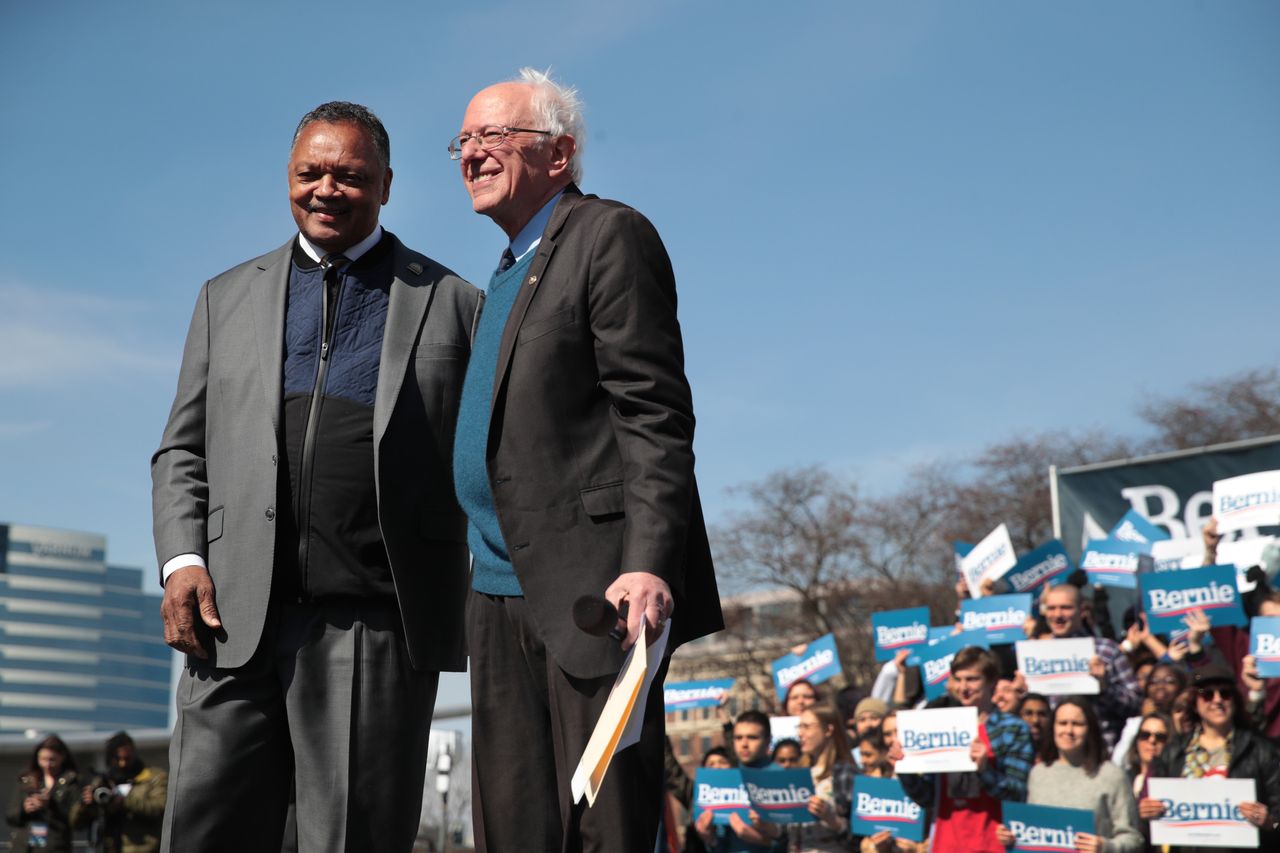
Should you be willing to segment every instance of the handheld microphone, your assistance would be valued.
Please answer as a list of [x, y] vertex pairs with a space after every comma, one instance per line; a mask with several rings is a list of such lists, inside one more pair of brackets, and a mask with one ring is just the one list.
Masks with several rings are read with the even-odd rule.
[[573, 604], [573, 619], [577, 627], [584, 632], [595, 636], [608, 637], [620, 643], [627, 635], [626, 617], [628, 610], [628, 603], [624, 601], [620, 610], [602, 596], [585, 595], [578, 598]]

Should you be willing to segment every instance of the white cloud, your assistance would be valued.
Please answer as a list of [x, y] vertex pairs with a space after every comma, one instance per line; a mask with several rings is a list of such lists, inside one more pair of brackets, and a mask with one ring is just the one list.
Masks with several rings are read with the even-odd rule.
[[0, 306], [5, 307], [0, 322], [0, 389], [43, 386], [53, 383], [65, 384], [106, 375], [129, 375], [173, 369], [171, 363], [136, 342], [144, 339], [146, 306], [135, 301], [108, 298], [93, 294], [40, 289], [18, 284], [0, 284]]

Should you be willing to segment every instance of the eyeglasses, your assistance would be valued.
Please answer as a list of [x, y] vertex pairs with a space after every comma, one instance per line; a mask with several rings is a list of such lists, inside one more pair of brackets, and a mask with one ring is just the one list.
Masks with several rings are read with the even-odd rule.
[[1200, 699], [1207, 701], [1211, 701], [1216, 698], [1221, 701], [1234, 701], [1235, 697], [1234, 691], [1231, 687], [1221, 686], [1207, 686], [1198, 688], [1198, 695]]
[[542, 135], [553, 135], [550, 131], [504, 126], [487, 126], [475, 133], [464, 133], [453, 138], [448, 145], [448, 152], [452, 160], [460, 160], [463, 148], [467, 142], [474, 139], [483, 150], [489, 150], [499, 147], [504, 144], [510, 134], [517, 133], [530, 133]]
[[1175, 686], [1179, 683], [1177, 678], [1169, 676], [1163, 677], [1152, 677], [1148, 679], [1148, 685], [1158, 685]]
[[1140, 730], [1137, 735], [1137, 739], [1143, 741], [1149, 741], [1164, 742], [1168, 740], [1168, 734], [1164, 732], [1159, 732], [1147, 730]]

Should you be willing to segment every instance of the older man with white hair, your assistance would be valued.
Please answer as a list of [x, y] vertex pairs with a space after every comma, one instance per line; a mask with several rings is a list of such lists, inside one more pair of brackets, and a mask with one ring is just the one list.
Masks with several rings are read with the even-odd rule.
[[[673, 270], [658, 234], [642, 215], [622, 204], [583, 194], [577, 186], [584, 133], [577, 93], [525, 68], [517, 79], [486, 88], [473, 97], [450, 148], [476, 212], [493, 218], [510, 241], [490, 279], [459, 409], [454, 466], [459, 501], [466, 513], [474, 567], [467, 615], [473, 699], [474, 813], [478, 850], [652, 851], [662, 795], [663, 715], [659, 672], [648, 700], [640, 742], [616, 755], [592, 808], [571, 801], [570, 781], [624, 657], [646, 625], [651, 638], [670, 619], [669, 648], [722, 628], [717, 589], [694, 477], [692, 398], [684, 370]], [[575, 600], [600, 595], [630, 610], [623, 642], [583, 635], [571, 618]]]

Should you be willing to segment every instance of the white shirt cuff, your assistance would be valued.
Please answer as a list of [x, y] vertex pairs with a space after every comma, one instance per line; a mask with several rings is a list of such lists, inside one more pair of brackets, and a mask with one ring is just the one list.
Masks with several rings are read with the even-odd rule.
[[163, 586], [171, 574], [179, 569], [193, 565], [203, 568], [207, 568], [204, 558], [196, 554], [181, 554], [171, 559], [164, 564], [161, 570], [162, 577], [161, 582]]

